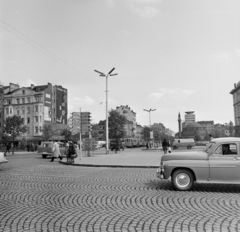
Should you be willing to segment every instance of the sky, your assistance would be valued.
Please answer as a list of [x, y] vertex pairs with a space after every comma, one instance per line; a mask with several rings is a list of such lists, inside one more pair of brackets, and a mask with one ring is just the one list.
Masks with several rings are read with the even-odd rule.
[[92, 113], [93, 122], [97, 123], [106, 118], [106, 77], [101, 77], [93, 70], [97, 70], [106, 74], [113, 68], [118, 75], [108, 77], [108, 109], [114, 109], [118, 106], [129, 106], [136, 114], [137, 123], [143, 125], [149, 125], [149, 113], [142, 109], [156, 109], [151, 115], [151, 124], [160, 122], [173, 131], [178, 132], [178, 112], [184, 118], [185, 111], [195, 111], [197, 121], [212, 120], [216, 123], [225, 123], [234, 122], [233, 99], [230, 92], [234, 87], [234, 83], [240, 82], [240, 0], [102, 0], [0, 0], [0, 81], [5, 85], [12, 83], [19, 83], [21, 87], [27, 87], [31, 85], [44, 85], [48, 83], [60, 85], [68, 89], [68, 113], [79, 111], [88, 111]]

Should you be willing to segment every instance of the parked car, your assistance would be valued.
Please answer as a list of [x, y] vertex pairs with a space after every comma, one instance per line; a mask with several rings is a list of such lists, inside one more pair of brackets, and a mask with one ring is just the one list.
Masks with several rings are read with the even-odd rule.
[[[42, 142], [40, 146], [38, 148], [38, 153], [40, 156], [41, 154], [43, 158], [48, 158], [46, 157], [51, 156], [52, 152], [53, 143], [55, 142], [51, 142], [47, 141], [49, 142]], [[65, 155], [65, 144], [61, 142], [58, 142], [60, 150], [61, 156], [64, 157]]]
[[174, 189], [177, 190], [183, 191], [192, 189], [194, 182], [201, 183], [211, 183], [240, 184], [240, 138], [227, 137], [225, 138], [220, 138], [211, 140], [202, 151], [186, 152], [179, 152], [164, 154], [161, 159], [161, 164], [157, 172], [157, 177], [161, 179], [167, 179], [171, 176], [171, 181]]
[[1, 152], [0, 155], [0, 164], [5, 163], [6, 163], [9, 161], [7, 160], [6, 159], [3, 152]]
[[186, 147], [188, 149], [192, 149], [190, 148], [195, 147], [195, 143], [194, 139], [190, 138], [191, 139], [176, 139], [174, 140], [172, 145], [173, 149], [177, 149], [181, 147]]

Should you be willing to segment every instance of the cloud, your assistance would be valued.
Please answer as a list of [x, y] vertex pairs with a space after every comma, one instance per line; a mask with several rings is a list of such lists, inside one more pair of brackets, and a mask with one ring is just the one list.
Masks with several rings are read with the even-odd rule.
[[133, 5], [129, 6], [131, 7], [131, 9], [141, 16], [144, 17], [153, 17], [158, 14], [158, 9], [156, 7], [152, 6], [148, 6], [138, 7]]
[[23, 87], [30, 87], [31, 85], [32, 84], [36, 86], [37, 85], [36, 82], [35, 83], [32, 79], [28, 79], [20, 83], [20, 86]]
[[196, 90], [182, 89], [176, 88], [172, 89], [166, 88], [160, 88], [158, 92], [154, 92], [149, 95], [146, 99], [146, 101], [154, 102], [158, 102], [164, 99], [170, 99], [179, 101], [179, 100], [188, 98], [196, 92]]
[[72, 97], [72, 98], [68, 100], [70, 104], [73, 103], [71, 104], [76, 104], [76, 103], [80, 105], [95, 105], [96, 103], [96, 101], [90, 97], [88, 96], [86, 96], [82, 98], [76, 97]]
[[115, 6], [115, 4], [114, 0], [105, 0], [107, 5], [107, 6], [111, 7], [111, 8]]
[[217, 62], [225, 62], [223, 63], [228, 62], [232, 59], [231, 58], [230, 55], [226, 52], [222, 52], [222, 53], [215, 54], [214, 56], [214, 60]]
[[238, 57], [239, 55], [240, 57], [240, 49], [236, 49], [235, 51]]

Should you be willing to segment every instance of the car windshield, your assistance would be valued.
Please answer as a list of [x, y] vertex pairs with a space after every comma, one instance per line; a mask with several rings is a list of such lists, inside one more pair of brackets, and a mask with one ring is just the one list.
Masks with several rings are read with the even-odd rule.
[[214, 148], [216, 144], [217, 143], [211, 142], [207, 144], [206, 143], [205, 149], [204, 147], [203, 151], [209, 154]]

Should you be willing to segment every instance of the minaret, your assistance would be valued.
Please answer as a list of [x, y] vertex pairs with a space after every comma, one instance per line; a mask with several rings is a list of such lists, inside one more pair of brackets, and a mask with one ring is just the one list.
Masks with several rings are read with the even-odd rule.
[[180, 111], [178, 115], [178, 119], [179, 133], [179, 138], [181, 138], [181, 120]]

